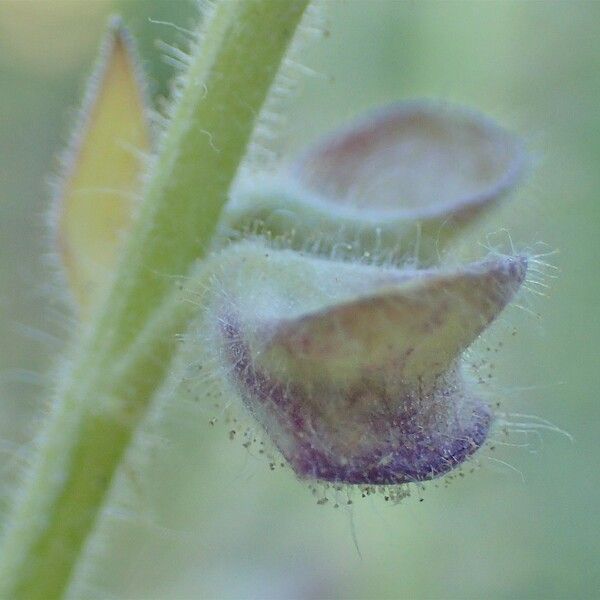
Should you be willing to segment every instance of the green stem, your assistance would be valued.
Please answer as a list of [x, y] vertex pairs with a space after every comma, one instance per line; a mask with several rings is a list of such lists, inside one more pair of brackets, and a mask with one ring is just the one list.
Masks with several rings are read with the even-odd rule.
[[221, 1], [204, 22], [199, 45], [195, 48], [156, 161], [151, 167], [138, 220], [121, 261], [111, 290], [85, 337], [75, 344], [72, 363], [59, 379], [52, 411], [39, 442], [39, 453], [16, 498], [13, 513], [7, 521], [0, 549], [0, 597], [53, 599], [64, 595], [102, 507], [109, 488], [138, 424], [146, 413], [153, 393], [164, 377], [176, 347], [176, 333], [183, 331], [189, 310], [176, 310], [162, 314], [159, 309], [172, 294], [173, 276], [186, 274], [195, 260], [205, 254], [230, 185], [247, 148], [254, 123], [309, 0], [261, 0]]

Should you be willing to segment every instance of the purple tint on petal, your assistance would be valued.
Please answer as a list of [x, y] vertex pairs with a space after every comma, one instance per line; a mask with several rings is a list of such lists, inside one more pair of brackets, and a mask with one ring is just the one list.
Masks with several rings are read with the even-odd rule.
[[[299, 477], [341, 483], [374, 485], [397, 484], [428, 480], [447, 473], [463, 462], [483, 445], [488, 436], [492, 415], [488, 407], [482, 403], [472, 404], [470, 418], [460, 419], [450, 411], [441, 432], [433, 426], [424, 428], [423, 414], [414, 408], [420, 405], [413, 397], [407, 397], [407, 402], [393, 403], [402, 408], [390, 409], [385, 397], [378, 398], [371, 413], [355, 423], [348, 435], [356, 435], [356, 425], [371, 441], [366, 451], [336, 453], [327, 449], [336, 447], [335, 443], [329, 444], [326, 438], [329, 432], [340, 441], [340, 431], [325, 421], [301, 384], [295, 383], [282, 383], [254, 366], [250, 351], [235, 321], [229, 317], [222, 320], [222, 330], [227, 342], [229, 358], [233, 366], [237, 384], [248, 409], [263, 425], [267, 432]], [[324, 405], [329, 398], [320, 398]]]
[[[489, 407], [482, 405], [474, 410], [474, 421], [469, 429], [462, 432], [462, 436], [444, 443], [423, 431], [400, 419], [396, 425], [396, 444], [391, 443], [383, 444], [368, 456], [357, 457], [344, 465], [334, 462], [331, 458], [311, 448], [305, 448], [291, 461], [298, 476], [351, 484], [388, 485], [430, 480], [448, 473], [466, 460], [486, 442], [492, 418]], [[412, 441], [410, 446], [402, 442], [408, 439]]]

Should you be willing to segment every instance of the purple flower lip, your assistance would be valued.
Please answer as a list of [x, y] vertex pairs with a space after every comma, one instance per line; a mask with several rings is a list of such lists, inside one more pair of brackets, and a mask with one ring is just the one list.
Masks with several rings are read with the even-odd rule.
[[[341, 462], [313, 448], [303, 448], [296, 456], [286, 457], [291, 463], [295, 471], [301, 478], [316, 479], [336, 483], [379, 485], [393, 485], [430, 480], [445, 475], [464, 462], [482, 446], [487, 438], [492, 419], [489, 409], [484, 406], [479, 406], [474, 409], [474, 425], [468, 430], [460, 432], [460, 436], [444, 444], [425, 436], [419, 426], [411, 426], [410, 421], [405, 422], [403, 417], [399, 416], [394, 424], [397, 440], [390, 441], [370, 454], [353, 458], [351, 462]], [[402, 443], [400, 439], [411, 439], [411, 444]]]
[[[493, 418], [490, 408], [471, 390], [461, 371], [460, 355], [513, 298], [525, 276], [528, 261], [523, 257], [508, 257], [467, 265], [455, 271], [433, 270], [385, 276], [376, 268], [363, 268], [365, 280], [372, 279], [371, 291], [342, 302], [334, 302], [295, 317], [248, 323], [248, 311], [238, 312], [239, 302], [220, 307], [219, 327], [225, 359], [229, 364], [233, 383], [250, 413], [254, 416], [299, 477], [340, 484], [391, 485], [423, 481], [444, 475], [463, 463], [486, 442]], [[316, 259], [307, 259], [316, 268], [323, 268]]]
[[[400, 404], [405, 408], [392, 413], [384, 397], [375, 397], [378, 406], [371, 406], [372, 412], [367, 418], [365, 436], [373, 436], [373, 443], [367, 452], [353, 455], [333, 451], [325, 438], [327, 428], [313, 420], [318, 416], [312, 411], [302, 386], [286, 385], [253, 366], [249, 348], [240, 337], [240, 332], [230, 319], [224, 318], [222, 326], [228, 345], [237, 383], [243, 390], [242, 396], [249, 410], [264, 422], [264, 414], [276, 415], [267, 431], [299, 478], [320, 480], [335, 483], [381, 485], [392, 485], [429, 480], [446, 474], [462, 463], [485, 443], [492, 420], [491, 410], [484, 404], [473, 402], [469, 409], [471, 413], [464, 425], [457, 418], [452, 429], [441, 434], [424, 426], [427, 421], [419, 407], [427, 398], [406, 397]], [[313, 432], [314, 440], [308, 435], [308, 431]], [[318, 399], [326, 404], [327, 397]]]

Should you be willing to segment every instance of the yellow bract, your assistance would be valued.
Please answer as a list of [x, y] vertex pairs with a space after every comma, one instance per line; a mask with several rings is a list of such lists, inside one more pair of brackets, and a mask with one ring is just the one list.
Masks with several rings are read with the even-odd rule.
[[125, 30], [118, 24], [111, 27], [101, 61], [92, 78], [88, 91], [81, 123], [68, 158], [65, 176], [55, 207], [55, 216], [59, 251], [66, 273], [69, 285], [83, 316], [89, 313], [94, 300], [102, 291], [115, 266], [121, 241], [132, 222], [137, 194], [139, 189], [142, 155], [150, 150], [151, 137], [146, 115], [144, 96], [133, 54]]

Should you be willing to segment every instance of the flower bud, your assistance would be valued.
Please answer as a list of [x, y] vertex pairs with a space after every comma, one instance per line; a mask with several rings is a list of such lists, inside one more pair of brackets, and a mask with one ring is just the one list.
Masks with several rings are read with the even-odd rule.
[[469, 386], [461, 370], [461, 354], [510, 302], [525, 277], [528, 262], [521, 256], [496, 258], [453, 269], [404, 270], [332, 261], [283, 250], [273, 250], [258, 242], [241, 242], [219, 255], [219, 280], [224, 287], [206, 301], [212, 329], [210, 345], [228, 367], [230, 385], [300, 477], [338, 483], [384, 485], [426, 480], [442, 475], [463, 462], [486, 441], [492, 419], [491, 411]]
[[234, 190], [223, 220], [223, 232], [227, 237], [240, 230], [266, 231], [275, 236], [293, 233], [291, 247], [304, 248], [317, 243], [323, 253], [329, 253], [333, 247], [357, 243], [364, 250], [393, 250], [399, 254], [415, 253], [422, 264], [432, 264], [440, 250], [485, 210], [493, 206], [517, 184], [526, 163], [525, 152], [520, 140], [479, 113], [463, 108], [423, 102], [405, 102], [369, 114], [348, 127], [335, 132], [309, 149], [281, 173], [241, 179]]

